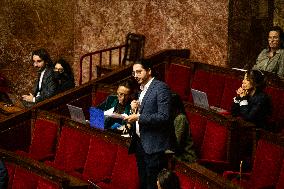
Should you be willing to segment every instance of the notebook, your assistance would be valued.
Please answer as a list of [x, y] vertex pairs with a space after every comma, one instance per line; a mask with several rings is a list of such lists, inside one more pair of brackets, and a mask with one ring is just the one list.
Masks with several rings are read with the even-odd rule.
[[194, 89], [191, 89], [192, 97], [193, 97], [193, 101], [194, 105], [208, 110], [209, 109], [213, 110], [219, 113], [223, 114], [225, 115], [230, 113], [226, 110], [218, 107], [213, 106], [209, 106], [208, 97], [207, 99], [207, 94], [205, 92]]
[[191, 89], [192, 97], [193, 97], [193, 101], [194, 105], [202, 108], [209, 109], [209, 105], [207, 95], [206, 93], [195, 89]]
[[67, 105], [68, 109], [72, 120], [85, 124], [87, 123], [87, 119], [86, 121], [84, 113], [82, 109], [83, 108], [78, 107], [68, 104]]

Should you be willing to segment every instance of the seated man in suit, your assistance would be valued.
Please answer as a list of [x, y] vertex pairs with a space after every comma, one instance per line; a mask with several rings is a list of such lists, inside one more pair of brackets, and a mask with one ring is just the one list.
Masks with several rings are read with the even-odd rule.
[[53, 64], [51, 59], [49, 55], [45, 49], [40, 49], [32, 52], [32, 56], [33, 66], [38, 69], [38, 79], [34, 87], [34, 94], [30, 93], [29, 95], [23, 95], [22, 97], [24, 106], [28, 106], [28, 107], [34, 104], [44, 100], [51, 97], [56, 94], [56, 84], [54, 76], [53, 68]]
[[[124, 82], [119, 84], [118, 88], [117, 89], [117, 95], [112, 95], [108, 96], [106, 100], [101, 104], [96, 107], [106, 112], [109, 112], [106, 114], [118, 115], [125, 114], [129, 115], [131, 112], [131, 108], [130, 104], [133, 96], [134, 86], [131, 80], [127, 80]], [[106, 116], [105, 121], [105, 129], [116, 129], [125, 124], [125, 123], [122, 119], [115, 116]]]

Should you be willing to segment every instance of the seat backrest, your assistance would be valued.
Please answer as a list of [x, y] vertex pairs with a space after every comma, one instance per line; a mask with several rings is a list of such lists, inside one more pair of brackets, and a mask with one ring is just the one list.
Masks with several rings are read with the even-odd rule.
[[256, 188], [264, 188], [270, 186], [276, 186], [280, 172], [282, 163], [283, 162], [284, 152], [284, 148], [278, 145], [274, 144], [262, 139], [260, 139], [257, 146], [251, 177], [250, 181], [252, 185]]
[[83, 169], [86, 160], [89, 147], [89, 144], [91, 135], [79, 129], [67, 126], [63, 126], [62, 129], [57, 148], [54, 162], [56, 167], [60, 167], [67, 172], [72, 171], [79, 169]]
[[195, 184], [195, 181], [191, 178], [193, 177], [190, 177], [184, 173], [180, 172], [177, 171], [176, 174], [178, 176], [181, 188], [182, 189], [193, 189]]
[[107, 141], [99, 136], [93, 135], [91, 138], [86, 162], [84, 167], [83, 176], [84, 180], [90, 180], [95, 183], [102, 181], [104, 179], [110, 179], [111, 177], [116, 158], [117, 154], [117, 144], [112, 143]]
[[276, 187], [276, 189], [283, 189], [284, 183], [284, 159], [283, 159], [280, 173]]
[[234, 77], [226, 76], [225, 81], [224, 88], [221, 101], [220, 108], [224, 109], [228, 111], [231, 111], [232, 101], [233, 103], [233, 97], [237, 96], [236, 95], [236, 91], [241, 85], [242, 81], [236, 77]]
[[12, 188], [15, 189], [29, 188], [30, 189], [37, 189], [38, 179], [40, 177], [31, 172], [25, 169], [16, 166], [13, 180], [12, 184]]
[[92, 106], [96, 106], [100, 104], [105, 100], [106, 100], [107, 96], [111, 94], [111, 92], [106, 90], [107, 89], [99, 89], [97, 90], [96, 90], [92, 97]]
[[219, 161], [226, 161], [227, 155], [226, 157], [227, 152], [228, 136], [228, 130], [226, 126], [216, 122], [215, 121], [207, 120], [206, 129], [204, 135], [204, 137], [201, 149], [201, 159]]
[[141, 60], [144, 56], [145, 37], [144, 35], [132, 33], [128, 33], [126, 37], [126, 43], [125, 54], [122, 63], [123, 65], [128, 64], [127, 61], [137, 61]]
[[[224, 88], [225, 80], [225, 75], [220, 73], [215, 73], [203, 70], [196, 70], [194, 74], [192, 83], [191, 88], [205, 92], [207, 94], [209, 105], [212, 106], [220, 107], [221, 100]], [[190, 101], [192, 101], [192, 96], [190, 96]]]
[[203, 140], [206, 127], [207, 119], [206, 121], [205, 117], [197, 113], [192, 113], [188, 110], [186, 110], [186, 115], [189, 122], [190, 133], [192, 137], [194, 147], [195, 151], [196, 152], [198, 157], [200, 157], [202, 142], [203, 144]]
[[137, 171], [136, 159], [134, 155], [134, 154], [129, 155], [128, 153], [128, 149], [126, 147], [119, 145], [118, 148], [117, 156], [112, 174], [112, 180], [111, 185], [116, 187], [113, 188], [130, 189], [135, 189], [139, 188], [138, 169]]
[[32, 139], [29, 151], [29, 155], [30, 153], [34, 159], [35, 158], [37, 160], [41, 160], [45, 158], [55, 154], [55, 150], [59, 128], [60, 126], [58, 122], [51, 120], [43, 119], [38, 117], [35, 121], [32, 134]]
[[[284, 111], [278, 111], [284, 109], [284, 89], [280, 88], [277, 88], [269, 86], [270, 87], [266, 87], [265, 92], [270, 96], [272, 105], [272, 112], [270, 120], [271, 122], [272, 123], [279, 125], [277, 126], [282, 125], [282, 124], [284, 120]], [[280, 128], [276, 128], [279, 130], [284, 129], [284, 127]]]
[[171, 64], [167, 66], [166, 67], [165, 82], [168, 84], [172, 91], [176, 93], [180, 96], [182, 100], [188, 100], [190, 92], [190, 84], [192, 73], [192, 68], [189, 66], [187, 66], [179, 64]]

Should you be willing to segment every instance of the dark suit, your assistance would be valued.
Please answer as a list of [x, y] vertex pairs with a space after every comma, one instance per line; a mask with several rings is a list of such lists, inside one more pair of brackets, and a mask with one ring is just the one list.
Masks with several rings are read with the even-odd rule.
[[136, 157], [139, 175], [141, 183], [141, 188], [146, 189], [151, 189], [156, 188], [156, 182], [158, 173], [163, 169], [167, 167], [167, 159], [165, 154], [165, 150], [169, 149], [173, 150], [174, 130], [172, 122], [171, 124], [170, 116], [171, 94], [170, 90], [166, 84], [158, 80], [154, 79], [148, 88], [142, 101], [140, 105], [139, 110], [140, 116], [138, 121], [139, 127], [140, 137], [134, 132], [129, 150], [130, 153], [136, 152]]
[[[41, 87], [40, 91], [39, 89], [39, 85], [40, 73], [38, 79], [34, 87], [34, 94], [33, 94], [35, 98], [35, 103], [42, 101], [55, 95], [56, 93], [56, 83], [55, 81], [53, 69], [51, 67], [47, 67], [43, 76]], [[37, 93], [40, 92], [40, 96], [37, 97]]]
[[[106, 100], [101, 104], [96, 107], [104, 111], [106, 111], [112, 108], [114, 108], [115, 113], [116, 111], [116, 110], [119, 105], [118, 97], [115, 95], [109, 95]], [[125, 122], [121, 119], [117, 119], [109, 117], [105, 119], [104, 128], [107, 129], [111, 128], [111, 127], [114, 123], [125, 124]], [[131, 107], [130, 108], [130, 103], [127, 103], [125, 107], [123, 112], [120, 112], [120, 113], [129, 115]]]

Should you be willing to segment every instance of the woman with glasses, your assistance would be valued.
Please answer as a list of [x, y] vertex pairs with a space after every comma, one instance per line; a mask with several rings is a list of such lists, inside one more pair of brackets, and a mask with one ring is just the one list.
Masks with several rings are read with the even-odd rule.
[[[104, 128], [107, 129], [115, 130], [119, 128], [119, 130], [122, 130], [121, 126], [125, 124], [126, 124], [120, 116], [124, 114], [129, 115], [131, 112], [131, 108], [130, 104], [133, 98], [134, 86], [133, 82], [131, 80], [127, 80], [124, 82], [119, 84], [118, 86], [116, 95], [112, 95], [108, 96], [106, 100], [101, 104], [96, 107], [106, 112], [104, 113], [112, 116], [107, 116], [105, 119], [105, 124]], [[116, 117], [115, 115], [117, 115], [117, 119]]]

